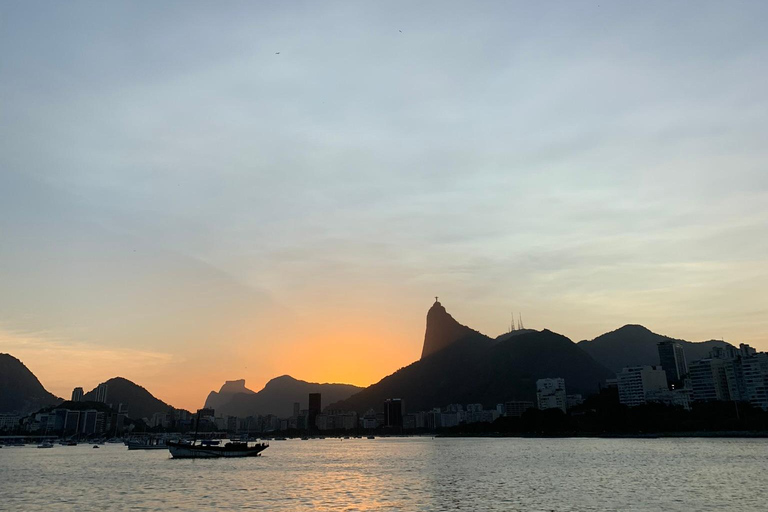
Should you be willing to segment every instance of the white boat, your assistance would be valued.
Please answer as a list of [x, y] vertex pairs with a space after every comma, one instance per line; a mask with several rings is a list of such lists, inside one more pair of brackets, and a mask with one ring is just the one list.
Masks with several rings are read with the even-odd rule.
[[51, 442], [47, 441], [43, 441], [42, 443], [38, 444], [37, 448], [53, 448], [54, 446]]
[[129, 450], [146, 450], [167, 449], [168, 447], [164, 440], [160, 439], [156, 439], [146, 438], [148, 439], [132, 440], [128, 440], [126, 443]]

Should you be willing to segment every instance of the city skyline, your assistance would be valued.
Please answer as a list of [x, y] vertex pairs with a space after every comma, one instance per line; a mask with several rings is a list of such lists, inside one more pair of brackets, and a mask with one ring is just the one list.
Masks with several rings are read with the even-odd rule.
[[675, 338], [697, 341], [715, 338], [768, 351], [768, 207], [766, 67], [765, 5], [757, 2], [677, 4], [530, 4], [390, 3], [386, 5], [235, 3], [228, 8], [193, 2], [29, 5], [9, 2], [0, 6], [0, 74], [0, 337], [0, 348], [25, 362], [51, 391], [62, 397], [120, 375], [142, 384], [173, 405], [192, 409], [225, 380], [245, 378], [254, 389], [283, 373], [308, 381], [368, 385], [419, 358], [424, 334], [424, 313], [438, 294], [460, 322], [493, 337], [507, 330], [510, 311], [521, 312], [527, 327], [553, 330], [579, 342], [632, 323]]

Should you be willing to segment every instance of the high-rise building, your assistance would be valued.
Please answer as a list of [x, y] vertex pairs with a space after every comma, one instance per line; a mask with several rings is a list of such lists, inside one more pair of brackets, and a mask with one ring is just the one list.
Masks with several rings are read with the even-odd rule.
[[293, 417], [297, 419], [300, 414], [300, 403], [298, 402], [294, 402], [293, 405]]
[[567, 403], [565, 385], [565, 380], [562, 378], [544, 378], [536, 381], [538, 409], [542, 410], [558, 408], [565, 412]]
[[535, 408], [534, 403], [529, 401], [507, 401], [503, 406], [503, 412], [504, 416], [511, 417], [521, 417], [526, 410]]
[[667, 379], [669, 385], [677, 388], [682, 387], [684, 378], [688, 372], [688, 368], [682, 344], [672, 340], [658, 342], [657, 347], [661, 367], [665, 371]]
[[98, 385], [96, 395], [96, 401], [102, 403], [106, 403], [107, 400], [108, 384], [105, 382]]
[[619, 400], [621, 404], [629, 406], [635, 406], [645, 404], [651, 397], [655, 396], [660, 392], [666, 392], [668, 388], [666, 373], [660, 366], [637, 366], [624, 368], [621, 373], [617, 374]]
[[307, 428], [313, 431], [316, 427], [316, 421], [317, 415], [321, 413], [322, 408], [321, 403], [321, 393], [310, 393], [309, 396], [308, 419], [308, 423]]
[[765, 410], [768, 409], [768, 353], [760, 352], [762, 353], [753, 353], [746, 357], [741, 357], [741, 377], [743, 380], [743, 395], [742, 399], [749, 401], [753, 406], [761, 408]]
[[[741, 401], [741, 394], [739, 388], [739, 373], [740, 367], [736, 358], [728, 357], [711, 357], [692, 362], [689, 368], [689, 378], [692, 386], [693, 400], [698, 401]], [[724, 353], [713, 351], [713, 355], [724, 355]]]
[[404, 402], [398, 398], [394, 398], [385, 400], [384, 407], [384, 427], [398, 428], [403, 426], [404, 406]]
[[71, 401], [74, 402], [78, 402], [82, 401], [84, 393], [84, 391], [82, 387], [75, 387], [72, 392]]

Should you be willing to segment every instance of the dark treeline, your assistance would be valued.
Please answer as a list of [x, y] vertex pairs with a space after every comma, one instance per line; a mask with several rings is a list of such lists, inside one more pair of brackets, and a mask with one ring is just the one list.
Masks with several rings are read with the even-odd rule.
[[584, 404], [574, 408], [567, 414], [558, 409], [545, 410], [529, 409], [520, 417], [502, 417], [492, 423], [462, 425], [440, 430], [441, 435], [489, 435], [493, 434], [530, 435], [630, 435], [640, 435], [742, 433], [768, 433], [768, 413], [745, 402], [716, 402], [694, 403], [691, 410], [655, 403], [632, 407], [623, 406], [609, 393], [603, 393], [589, 398]]

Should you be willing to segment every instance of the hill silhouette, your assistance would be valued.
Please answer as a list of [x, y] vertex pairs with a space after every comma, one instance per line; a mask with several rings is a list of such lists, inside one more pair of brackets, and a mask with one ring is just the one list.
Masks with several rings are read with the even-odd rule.
[[0, 412], [11, 412], [24, 415], [37, 411], [44, 407], [61, 403], [63, 400], [46, 390], [35, 375], [18, 359], [6, 353], [0, 353]]
[[[347, 384], [323, 383], [312, 383], [296, 379], [287, 375], [271, 379], [263, 389], [255, 393], [245, 387], [245, 381], [229, 381], [222, 388], [218, 393], [212, 391], [206, 402], [206, 407], [214, 407], [217, 416], [235, 416], [242, 417], [271, 414], [284, 418], [293, 415], [293, 402], [299, 402], [302, 409], [306, 409], [308, 405], [308, 394], [317, 392], [321, 393], [323, 405], [343, 400], [362, 389], [360, 387]], [[239, 382], [245, 391], [241, 392], [228, 393], [227, 390], [234, 390], [240, 387]], [[227, 385], [232, 382], [237, 383], [237, 387]]]
[[[426, 410], [452, 403], [481, 403], [488, 408], [509, 400], [535, 400], [535, 380], [548, 377], [565, 377], [567, 392], [587, 394], [598, 391], [599, 383], [613, 376], [612, 372], [598, 363], [566, 337], [547, 330], [539, 331], [528, 330], [493, 339], [468, 328], [465, 336], [446, 344], [442, 348], [383, 379], [349, 398], [329, 407], [364, 412], [370, 408], [378, 411], [386, 398], [402, 398], [408, 411]], [[427, 331], [432, 320], [444, 321], [442, 315], [427, 314]]]
[[422, 359], [442, 350], [456, 342], [474, 336], [485, 336], [474, 330], [457, 322], [446, 310], [439, 301], [436, 300], [432, 307], [428, 309], [424, 343], [421, 358]]
[[687, 361], [690, 362], [707, 357], [710, 351], [716, 347], [732, 346], [724, 341], [714, 340], [699, 342], [692, 342], [680, 340], [657, 334], [642, 326], [630, 324], [590, 340], [579, 341], [578, 346], [603, 365], [615, 372], [619, 372], [625, 367], [643, 365], [659, 365], [657, 343], [661, 341], [676, 341], [682, 345]]
[[214, 391], [210, 392], [205, 402], [205, 408], [212, 408], [218, 411], [225, 407], [237, 394], [253, 395], [255, 392], [245, 387], [245, 379], [238, 379], [240, 380], [227, 381], [222, 386], [218, 392]]
[[[150, 392], [143, 387], [127, 379], [120, 377], [116, 377], [105, 381], [108, 386], [106, 403], [112, 405], [115, 410], [120, 403], [127, 405], [128, 409], [127, 414], [130, 418], [139, 419], [145, 418], [150, 419], [154, 413], [159, 412], [165, 413], [172, 412], [174, 408], [153, 396]], [[96, 401], [96, 387], [84, 395], [83, 400], [88, 401]]]

